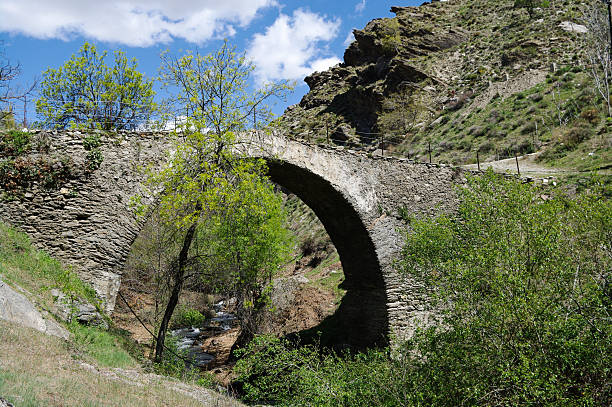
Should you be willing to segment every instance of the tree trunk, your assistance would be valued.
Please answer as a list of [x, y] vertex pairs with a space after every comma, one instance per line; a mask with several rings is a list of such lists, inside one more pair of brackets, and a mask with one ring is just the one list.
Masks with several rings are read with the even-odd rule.
[[178, 301], [179, 297], [184, 281], [185, 266], [187, 262], [189, 249], [193, 240], [197, 224], [193, 223], [189, 228], [185, 236], [180, 254], [174, 272], [174, 283], [170, 297], [164, 313], [158, 333], [155, 354], [155, 361], [159, 363], [162, 359], [166, 332], [171, 318]]

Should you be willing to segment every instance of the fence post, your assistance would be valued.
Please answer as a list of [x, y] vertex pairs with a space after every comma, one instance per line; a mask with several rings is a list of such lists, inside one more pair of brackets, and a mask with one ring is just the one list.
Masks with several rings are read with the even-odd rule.
[[431, 148], [431, 144], [432, 143], [428, 142], [428, 149], [429, 159], [429, 163], [432, 163]]
[[481, 171], [480, 165], [479, 154], [479, 149], [477, 149], [477, 165], [478, 171]]
[[326, 117], [325, 127], [326, 125], [326, 136], [327, 144], [330, 144], [329, 131], [329, 121]]
[[384, 156], [384, 133], [381, 133], [381, 156], [385, 157]]
[[520, 170], [519, 165], [518, 158], [516, 154], [516, 151], [515, 153], [515, 158], [517, 170], [518, 176], [520, 176]]

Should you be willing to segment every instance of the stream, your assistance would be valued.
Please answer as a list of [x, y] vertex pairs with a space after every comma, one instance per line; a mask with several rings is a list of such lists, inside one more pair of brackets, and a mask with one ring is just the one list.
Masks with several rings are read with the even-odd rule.
[[226, 301], [220, 301], [212, 306], [215, 313], [215, 317], [206, 319], [202, 328], [187, 327], [179, 328], [171, 331], [171, 334], [178, 339], [178, 350], [186, 352], [186, 357], [191, 361], [187, 363], [187, 369], [205, 367], [215, 359], [214, 355], [204, 352], [201, 347], [204, 340], [208, 338], [213, 337], [234, 327], [236, 319], [234, 315], [226, 310]]

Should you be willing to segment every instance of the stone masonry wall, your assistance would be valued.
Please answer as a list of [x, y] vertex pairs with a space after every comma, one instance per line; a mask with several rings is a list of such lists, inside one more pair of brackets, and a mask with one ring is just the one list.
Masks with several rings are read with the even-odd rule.
[[[291, 190], [315, 211], [336, 245], [346, 274], [347, 294], [339, 308], [352, 328], [350, 334], [371, 342], [377, 342], [380, 337], [408, 337], [418, 324], [429, 317], [425, 307], [426, 299], [420, 293], [418, 282], [406, 279], [395, 271], [394, 265], [403, 243], [403, 231], [407, 227], [401, 219], [400, 211], [417, 216], [431, 216], [441, 211], [450, 211], [457, 206], [453, 185], [463, 182], [464, 173], [457, 168], [413, 162], [409, 160], [375, 157], [337, 147], [318, 146], [277, 136], [258, 138], [245, 137], [245, 155], [264, 157], [269, 161], [271, 179]], [[84, 173], [54, 191], [35, 186], [17, 197], [0, 202], [0, 219], [19, 227], [30, 235], [36, 244], [75, 269], [84, 280], [90, 282], [105, 302], [108, 311], [112, 311], [125, 259], [141, 227], [130, 205], [130, 197], [143, 192], [144, 166], [161, 166], [171, 145], [164, 134], [145, 133], [121, 134], [101, 134], [103, 161], [100, 168], [88, 175]], [[78, 169], [83, 166], [86, 152], [82, 144], [83, 133], [66, 131], [33, 134], [36, 139], [48, 140], [49, 154], [71, 158]]]
[[[121, 133], [113, 135], [100, 134], [103, 143], [101, 149], [104, 158], [100, 167], [89, 175], [81, 173], [77, 179], [72, 179], [57, 189], [49, 189], [36, 185], [23, 193], [9, 195], [5, 193], [0, 204], [0, 219], [19, 228], [30, 235], [35, 244], [74, 269], [82, 279], [92, 284], [98, 294], [105, 302], [106, 310], [111, 311], [114, 307], [115, 297], [120, 284], [121, 271], [131, 244], [137, 235], [139, 228], [138, 221], [130, 207], [130, 198], [141, 191], [144, 176], [141, 169], [149, 165], [159, 165], [164, 159], [167, 146], [164, 136], [150, 133], [134, 134]], [[79, 132], [39, 132], [32, 134], [33, 144], [47, 144], [49, 148], [48, 154], [60, 158], [69, 158], [77, 172], [84, 167], [86, 153], [82, 142], [84, 135]]]

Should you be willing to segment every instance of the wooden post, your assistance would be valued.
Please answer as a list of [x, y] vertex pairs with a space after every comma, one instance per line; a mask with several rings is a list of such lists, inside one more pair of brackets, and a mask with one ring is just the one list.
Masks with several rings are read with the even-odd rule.
[[326, 136], [327, 144], [330, 144], [329, 131], [329, 122], [327, 118], [326, 119], [326, 123], [325, 121], [326, 129]]
[[429, 159], [429, 163], [432, 163], [431, 148], [431, 144], [432, 143], [428, 142], [428, 149]]
[[384, 133], [381, 133], [381, 154], [384, 158]]
[[516, 152], [515, 153], [515, 158], [517, 170], [518, 175], [520, 176], [520, 171], [518, 159]]
[[24, 95], [24, 105], [23, 122], [23, 128], [27, 128], [27, 95]]
[[479, 149], [477, 149], [477, 167], [479, 172], [481, 170], [480, 166], [479, 153]]

